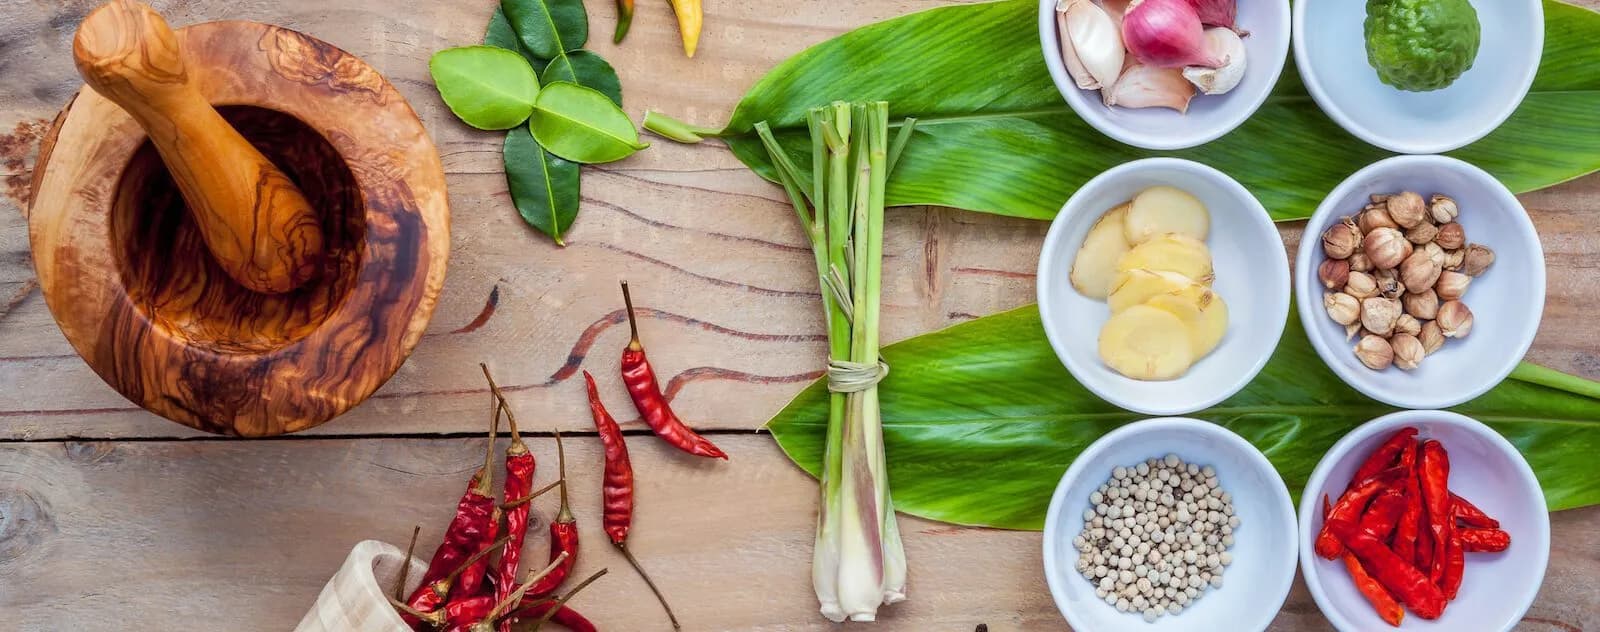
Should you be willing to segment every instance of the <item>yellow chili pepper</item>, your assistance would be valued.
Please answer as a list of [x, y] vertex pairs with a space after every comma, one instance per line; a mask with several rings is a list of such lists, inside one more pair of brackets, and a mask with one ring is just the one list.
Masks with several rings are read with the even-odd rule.
[[672, 7], [677, 17], [686, 56], [692, 58], [695, 52], [702, 29], [703, 16], [701, 0], [669, 0]]

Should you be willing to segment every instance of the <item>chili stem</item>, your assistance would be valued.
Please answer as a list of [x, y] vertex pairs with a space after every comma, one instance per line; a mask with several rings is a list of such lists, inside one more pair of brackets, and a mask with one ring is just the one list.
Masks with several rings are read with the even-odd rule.
[[548, 565], [539, 571], [530, 574], [516, 589], [500, 602], [484, 617], [483, 621], [490, 622], [501, 617], [523, 598], [529, 588], [541, 579], [552, 572], [568, 558], [571, 553], [564, 551], [552, 559]]
[[554, 432], [558, 450], [558, 466], [559, 478], [557, 482], [559, 486], [560, 506], [556, 520], [558, 522], [572, 522], [576, 520], [571, 512], [568, 500], [568, 491], [566, 481], [564, 450], [560, 432], [557, 428]]
[[625, 302], [627, 317], [630, 328], [630, 347], [637, 348], [641, 347], [637, 326], [634, 309], [631, 299], [631, 295], [627, 281], [621, 281], [621, 287]]
[[507, 400], [493, 378], [485, 363], [479, 364], [489, 385], [491, 393], [497, 401], [497, 406], [504, 411], [510, 428], [513, 444], [522, 444], [518, 425], [513, 412]]
[[403, 564], [400, 570], [394, 589], [394, 599], [399, 600], [403, 599], [403, 592], [407, 581], [414, 552], [420, 531], [420, 525], [415, 525]]
[[470, 556], [460, 565], [444, 578], [436, 583], [452, 583], [464, 572], [474, 564], [490, 553], [491, 551], [500, 547], [510, 540], [510, 536], [506, 535], [499, 538], [487, 546], [474, 553]]
[[674, 630], [680, 630], [681, 627], [673, 611], [664, 596], [653, 581], [627, 547], [625, 543], [614, 543], [617, 548], [643, 579], [663, 607], [668, 616]]
[[490, 428], [483, 467], [480, 471], [482, 475], [479, 480], [476, 490], [486, 497], [492, 495], [493, 485], [493, 464], [494, 448], [496, 441], [500, 418], [500, 414], [503, 407], [501, 400], [496, 396], [496, 400], [492, 410], [492, 414]]
[[554, 605], [541, 616], [535, 623], [531, 630], [537, 631], [543, 624], [547, 622], [574, 596], [590, 584], [602, 576], [608, 573], [608, 569], [603, 568], [581, 582], [571, 590], [555, 601]]
[[429, 612], [422, 612], [410, 606], [399, 599], [385, 596], [388, 598], [390, 605], [403, 613], [436, 626], [443, 624], [445, 620], [445, 614], [442, 610], [438, 610]]
[[503, 510], [507, 510], [512, 509], [527, 503], [539, 497], [560, 485], [560, 480], [549, 484], [527, 495], [501, 504], [499, 508]]

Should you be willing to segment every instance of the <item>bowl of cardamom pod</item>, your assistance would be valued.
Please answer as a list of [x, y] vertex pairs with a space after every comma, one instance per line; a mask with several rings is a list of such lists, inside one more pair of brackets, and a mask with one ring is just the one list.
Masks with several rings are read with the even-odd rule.
[[1309, 220], [1298, 249], [1294, 282], [1298, 313], [1318, 356], [1346, 383], [1372, 398], [1402, 408], [1427, 409], [1451, 407], [1483, 394], [1510, 374], [1530, 347], [1542, 316], [1546, 276], [1542, 245], [1528, 214], [1512, 193], [1493, 176], [1471, 164], [1445, 156], [1396, 156], [1370, 165], [1346, 179], [1329, 194]]

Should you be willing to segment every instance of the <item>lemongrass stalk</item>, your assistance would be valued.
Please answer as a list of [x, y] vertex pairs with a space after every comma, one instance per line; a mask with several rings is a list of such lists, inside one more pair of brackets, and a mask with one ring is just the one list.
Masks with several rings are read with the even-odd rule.
[[764, 122], [754, 127], [772, 160], [776, 174], [812, 244], [829, 336], [830, 382], [841, 378], [830, 398], [829, 423], [821, 482], [822, 495], [814, 557], [813, 582], [823, 614], [833, 620], [874, 621], [878, 607], [904, 599], [906, 562], [889, 491], [876, 382], [878, 357], [884, 201], [888, 172], [910, 138], [914, 120], [908, 120], [891, 142], [885, 103], [835, 104], [810, 110], [807, 121], [812, 135], [812, 190], [802, 190], [800, 172]]

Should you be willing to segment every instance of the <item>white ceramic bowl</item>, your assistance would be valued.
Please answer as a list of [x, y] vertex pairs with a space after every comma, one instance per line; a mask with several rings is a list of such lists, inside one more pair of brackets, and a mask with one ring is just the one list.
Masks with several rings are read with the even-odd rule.
[[[1316, 352], [1344, 382], [1376, 400], [1406, 409], [1447, 408], [1477, 397], [1499, 383], [1513, 370], [1529, 348], [1538, 329], [1545, 298], [1545, 262], [1537, 231], [1515, 196], [1490, 174], [1468, 163], [1444, 156], [1396, 156], [1374, 163], [1350, 176], [1333, 190], [1308, 221], [1296, 258], [1295, 295], [1299, 316]], [[1389, 193], [1403, 190], [1417, 191], [1427, 198], [1436, 192], [1454, 197], [1460, 209], [1459, 219], [1468, 241], [1484, 244], [1495, 252], [1495, 261], [1484, 274], [1472, 280], [1462, 300], [1473, 313], [1473, 325], [1466, 338], [1450, 339], [1411, 372], [1394, 367], [1376, 372], [1362, 365], [1353, 353], [1354, 341], [1346, 340], [1345, 329], [1327, 316], [1323, 303], [1324, 289], [1316, 274], [1323, 257], [1320, 235], [1342, 217], [1359, 212], [1373, 193]]]
[[[1293, 507], [1283, 480], [1262, 453], [1240, 436], [1214, 423], [1188, 418], [1158, 418], [1129, 424], [1106, 434], [1083, 451], [1064, 474], [1051, 500], [1043, 534], [1043, 560], [1047, 582], [1056, 605], [1073, 629], [1082, 632], [1114, 630], [1141, 630], [1151, 632], [1218, 630], [1241, 632], [1265, 629], [1276, 616], [1293, 582], [1296, 562], [1296, 530]], [[1234, 532], [1233, 563], [1224, 570], [1222, 587], [1208, 591], [1177, 615], [1164, 616], [1147, 625], [1138, 613], [1122, 613], [1095, 596], [1095, 587], [1076, 570], [1077, 551], [1072, 543], [1083, 527], [1082, 512], [1090, 507], [1089, 495], [1110, 477], [1114, 467], [1132, 465], [1173, 452], [1188, 463], [1214, 466], [1221, 488], [1232, 495], [1235, 514], [1242, 522]]]
[[1471, 0], [1482, 26], [1479, 52], [1471, 68], [1446, 88], [1427, 92], [1407, 92], [1382, 83], [1367, 60], [1363, 24], [1366, 17], [1365, 3], [1360, 0], [1296, 0], [1293, 9], [1293, 40], [1295, 61], [1306, 88], [1323, 111], [1346, 130], [1369, 143], [1394, 152], [1419, 154], [1448, 152], [1482, 138], [1506, 120], [1524, 98], [1532, 83], [1542, 55], [1544, 30], [1541, 0]]
[[1234, 89], [1222, 95], [1196, 94], [1185, 114], [1166, 108], [1134, 109], [1104, 106], [1098, 90], [1081, 90], [1067, 72], [1061, 54], [1056, 15], [1056, 0], [1039, 0], [1039, 33], [1042, 52], [1049, 72], [1059, 91], [1078, 116], [1104, 134], [1123, 143], [1151, 150], [1171, 150], [1192, 147], [1214, 140], [1239, 126], [1264, 103], [1277, 81], [1285, 63], [1289, 46], [1291, 17], [1289, 3], [1283, 0], [1263, 1], [1241, 0], [1237, 6], [1237, 25], [1250, 33], [1243, 41], [1246, 51], [1245, 76]]
[[[1077, 380], [1100, 397], [1122, 408], [1153, 415], [1181, 414], [1206, 408], [1237, 392], [1261, 370], [1277, 345], [1289, 307], [1289, 274], [1278, 231], [1264, 207], [1238, 182], [1211, 167], [1183, 159], [1151, 158], [1126, 163], [1099, 174], [1078, 190], [1052, 222], [1041, 252], [1037, 281], [1037, 296], [1045, 333], [1058, 357]], [[1098, 333], [1110, 313], [1106, 302], [1081, 295], [1071, 286], [1069, 275], [1073, 260], [1090, 227], [1110, 208], [1127, 201], [1144, 188], [1162, 184], [1175, 186], [1197, 196], [1210, 210], [1211, 226], [1207, 242], [1213, 257], [1216, 278], [1212, 290], [1226, 302], [1229, 312], [1228, 331], [1217, 348], [1194, 364], [1182, 377], [1165, 381], [1142, 381], [1125, 377], [1104, 365], [1098, 354]]]
[[1321, 500], [1324, 494], [1335, 500], [1370, 452], [1403, 426], [1418, 427], [1420, 439], [1438, 439], [1447, 451], [1451, 462], [1449, 488], [1501, 522], [1501, 527], [1511, 535], [1511, 546], [1503, 553], [1466, 553], [1465, 573], [1456, 599], [1449, 603], [1442, 617], [1430, 622], [1407, 612], [1400, 629], [1501, 631], [1514, 628], [1537, 595], [1547, 565], [1550, 542], [1549, 518], [1542, 490], [1531, 469], [1516, 448], [1486, 424], [1449, 411], [1403, 411], [1377, 418], [1355, 429], [1334, 445], [1316, 466], [1301, 497], [1299, 512], [1300, 563], [1305, 582], [1318, 606], [1336, 628], [1346, 631], [1389, 630], [1353, 585], [1341, 560], [1322, 560], [1314, 551], [1314, 540], [1321, 527]]

